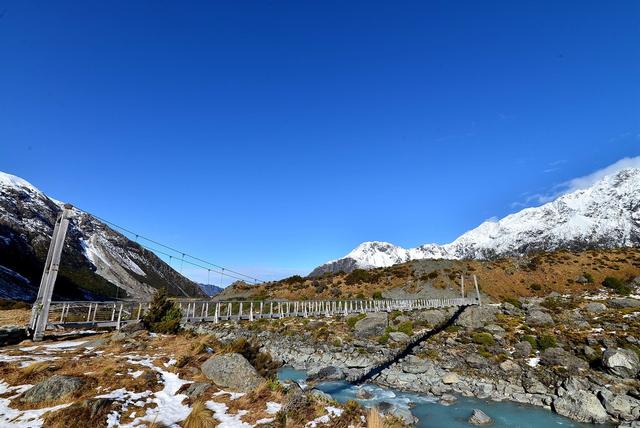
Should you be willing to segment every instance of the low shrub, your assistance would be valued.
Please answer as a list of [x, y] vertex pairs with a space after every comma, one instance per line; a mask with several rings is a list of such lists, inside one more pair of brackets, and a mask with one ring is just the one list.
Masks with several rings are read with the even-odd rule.
[[607, 288], [614, 290], [618, 294], [622, 295], [626, 295], [630, 294], [632, 290], [629, 286], [624, 284], [620, 279], [614, 277], [608, 276], [603, 280], [602, 285]]
[[543, 351], [549, 348], [556, 347], [557, 345], [557, 341], [555, 336], [551, 335], [542, 335], [538, 340], [538, 348]]
[[491, 334], [484, 332], [477, 332], [472, 335], [472, 339], [474, 343], [481, 345], [495, 345], [495, 340]]
[[361, 283], [366, 282], [374, 282], [375, 277], [376, 276], [369, 271], [362, 269], [356, 269], [345, 277], [345, 283], [348, 285], [352, 285]]
[[378, 300], [382, 300], [383, 298], [382, 293], [381, 291], [377, 291], [373, 293], [372, 298]]
[[410, 336], [413, 334], [413, 322], [409, 320], [401, 323], [396, 327], [396, 331], [404, 333]]
[[388, 332], [385, 332], [382, 336], [378, 337], [377, 342], [382, 345], [384, 345], [388, 343], [390, 337]]
[[359, 314], [357, 315], [348, 317], [346, 321], [347, 324], [350, 329], [352, 329], [354, 328], [356, 323], [366, 317], [366, 314]]
[[531, 335], [524, 335], [523, 337], [522, 335], [521, 341], [525, 341], [530, 343], [532, 347], [532, 349], [538, 349], [538, 342], [536, 337]]
[[502, 300], [504, 300], [504, 302], [509, 303], [519, 309], [522, 309], [522, 302], [518, 299], [514, 297], [506, 297]]

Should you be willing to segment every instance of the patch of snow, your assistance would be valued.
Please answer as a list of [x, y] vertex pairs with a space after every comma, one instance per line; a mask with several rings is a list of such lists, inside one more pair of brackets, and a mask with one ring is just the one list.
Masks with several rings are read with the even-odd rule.
[[540, 361], [540, 357], [532, 357], [527, 360], [527, 364], [531, 367], [535, 367], [534, 368], [538, 365]]
[[274, 402], [267, 402], [266, 407], [266, 412], [270, 414], [275, 414], [279, 412], [281, 410], [282, 406], [280, 403]]
[[221, 390], [214, 393], [213, 396], [229, 395], [230, 400], [235, 400], [245, 395], [245, 393], [232, 392]]
[[83, 341], [65, 341], [47, 345], [42, 346], [48, 350], [55, 350], [69, 348], [78, 347], [83, 344], [89, 341], [87, 340]]
[[137, 370], [139, 371], [131, 372], [130, 374], [132, 378], [137, 378], [143, 374], [145, 372], [141, 370]]
[[218, 428], [252, 428], [252, 425], [244, 422], [241, 419], [241, 417], [248, 413], [244, 410], [238, 411], [238, 413], [234, 415], [227, 414], [228, 409], [227, 405], [223, 403], [219, 403], [212, 401], [207, 401], [205, 404], [210, 410], [214, 412], [214, 418], [221, 422], [218, 424]]

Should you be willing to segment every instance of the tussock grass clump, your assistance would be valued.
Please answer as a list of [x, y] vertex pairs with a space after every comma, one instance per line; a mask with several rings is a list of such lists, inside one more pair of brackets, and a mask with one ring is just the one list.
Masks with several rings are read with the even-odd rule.
[[202, 401], [196, 401], [192, 406], [190, 413], [185, 420], [180, 423], [181, 428], [214, 428], [218, 425], [217, 421], [213, 418], [213, 412], [209, 409], [206, 406]]

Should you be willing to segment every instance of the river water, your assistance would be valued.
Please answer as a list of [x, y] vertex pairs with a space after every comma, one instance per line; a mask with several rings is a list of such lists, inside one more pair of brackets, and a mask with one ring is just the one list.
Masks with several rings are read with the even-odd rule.
[[[600, 428], [609, 426], [577, 423], [550, 411], [537, 407], [510, 402], [496, 402], [474, 398], [458, 397], [458, 401], [452, 405], [447, 406], [438, 404], [437, 399], [429, 396], [384, 388], [371, 384], [356, 386], [341, 381], [339, 382], [322, 382], [315, 387], [331, 395], [333, 399], [341, 403], [354, 398], [366, 407], [371, 407], [382, 401], [388, 402], [400, 407], [407, 408], [419, 419], [417, 428], [469, 428], [470, 426], [466, 421], [474, 409], [480, 409], [496, 421], [490, 426], [496, 428], [536, 428], [559, 427], [567, 428], [580, 427]], [[281, 381], [292, 380], [299, 382], [304, 382], [306, 378], [306, 372], [288, 367], [284, 367], [279, 370], [278, 374]], [[365, 400], [356, 398], [356, 393], [363, 388], [369, 391], [373, 398]]]

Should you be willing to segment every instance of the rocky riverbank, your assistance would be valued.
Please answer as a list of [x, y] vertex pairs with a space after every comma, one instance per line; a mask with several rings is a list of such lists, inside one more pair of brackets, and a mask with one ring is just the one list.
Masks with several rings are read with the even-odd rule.
[[[452, 326], [419, 346], [413, 353], [384, 370], [373, 381], [383, 386], [438, 396], [446, 403], [454, 402], [456, 394], [500, 401], [508, 400], [547, 408], [579, 422], [613, 423], [629, 427], [640, 427], [640, 359], [640, 300], [604, 295], [577, 298], [556, 296], [468, 308]], [[201, 325], [193, 328], [202, 333], [212, 333], [223, 341], [244, 337], [256, 339], [265, 351], [284, 363], [309, 372], [312, 378], [323, 380], [353, 377], [393, 356], [412, 335], [439, 324], [451, 316], [451, 311], [432, 310], [407, 313], [380, 313], [348, 319], [297, 320], [256, 323]]]

